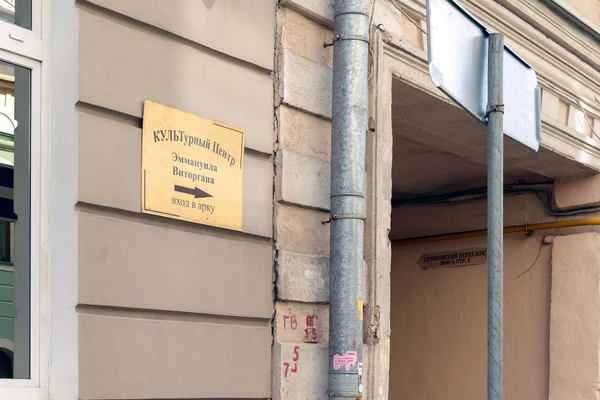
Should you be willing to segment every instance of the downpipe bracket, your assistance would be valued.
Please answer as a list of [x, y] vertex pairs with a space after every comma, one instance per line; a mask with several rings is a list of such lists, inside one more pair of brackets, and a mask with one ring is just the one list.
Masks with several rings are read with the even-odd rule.
[[488, 119], [490, 114], [494, 112], [499, 112], [503, 114], [505, 113], [504, 110], [505, 105], [503, 104], [498, 104], [496, 105], [488, 105], [486, 109], [486, 113], [485, 115], [486, 119]]
[[340, 398], [353, 398], [355, 399], [362, 398], [362, 393], [345, 393], [331, 392], [327, 392], [327, 394], [329, 397]]
[[366, 221], [366, 216], [359, 215], [355, 214], [330, 214], [330, 218], [326, 221], [322, 221], [322, 224], [325, 225], [330, 223], [335, 220], [348, 219], [356, 219], [364, 221], [362, 222]]
[[367, 38], [363, 36], [357, 35], [336, 35], [332, 42], [325, 42], [324, 45], [325, 48], [330, 47], [334, 45], [336, 41], [345, 40], [355, 40], [364, 42], [368, 45], [370, 44], [368, 36]]

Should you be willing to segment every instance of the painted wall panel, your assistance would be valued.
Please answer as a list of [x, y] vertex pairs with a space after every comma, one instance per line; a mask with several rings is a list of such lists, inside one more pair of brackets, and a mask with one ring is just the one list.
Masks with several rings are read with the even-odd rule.
[[[80, 174], [79, 197], [82, 202], [136, 212], [141, 212], [141, 129], [123, 124], [107, 119], [81, 113], [79, 134], [80, 162]], [[268, 159], [246, 156], [244, 160], [243, 205], [243, 232], [249, 233], [265, 237], [272, 237], [272, 218], [273, 174], [272, 162]]]
[[81, 10], [80, 15], [80, 59], [79, 89], [80, 101], [137, 117], [142, 117], [143, 100], [147, 99], [227, 124], [246, 131], [246, 147], [271, 154], [273, 145], [273, 83], [270, 74], [253, 70], [200, 50], [142, 31], [138, 30]]
[[267, 69], [273, 69], [273, 54], [275, 33], [275, 2], [270, 0], [241, 1], [237, 0], [179, 0], [175, 2], [166, 2], [159, 0], [90, 0], [90, 2], [175, 34], [223, 53], [250, 62]]
[[[270, 398], [273, 297], [272, 203], [273, 189], [273, 94], [274, 2], [265, 0], [251, 2], [182, 0], [177, 2], [95, 0], [78, 2], [78, 104], [73, 104], [80, 119], [78, 137], [78, 243], [74, 244], [78, 262], [78, 399]], [[245, 130], [243, 233], [236, 232], [141, 214], [141, 123], [144, 98]]]
[[269, 319], [273, 313], [272, 294], [272, 250], [268, 243], [252, 243], [149, 225], [81, 213], [79, 228], [80, 245], [79, 258], [79, 302], [86, 304], [199, 313], [231, 315]]
[[271, 329], [267, 326], [240, 326], [171, 321], [103, 316], [80, 315], [79, 326], [80, 400], [120, 399], [231, 398], [270, 398], [270, 357]]

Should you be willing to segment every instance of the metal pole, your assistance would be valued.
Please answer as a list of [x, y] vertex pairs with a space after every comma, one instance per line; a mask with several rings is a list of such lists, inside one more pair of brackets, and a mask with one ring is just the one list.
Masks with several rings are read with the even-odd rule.
[[362, 325], [363, 313], [362, 292], [365, 201], [364, 196], [365, 159], [368, 94], [368, 57], [370, 14], [370, 0], [336, 0], [334, 18], [334, 56], [333, 69], [331, 171], [330, 204], [331, 211], [330, 236], [330, 294], [328, 395], [333, 399], [362, 398]]
[[488, 103], [487, 107], [488, 119], [488, 395], [487, 400], [502, 400], [503, 396], [503, 118], [504, 114], [503, 91], [503, 68], [504, 36], [500, 34], [491, 34], [489, 38], [488, 79]]

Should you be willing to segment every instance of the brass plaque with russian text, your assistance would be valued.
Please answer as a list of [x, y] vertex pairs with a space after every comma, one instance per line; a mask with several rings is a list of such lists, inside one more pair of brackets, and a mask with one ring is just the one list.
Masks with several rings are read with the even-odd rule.
[[242, 231], [242, 214], [244, 131], [195, 115], [150, 101], [144, 100], [142, 139], [142, 212], [159, 216], [239, 231]]

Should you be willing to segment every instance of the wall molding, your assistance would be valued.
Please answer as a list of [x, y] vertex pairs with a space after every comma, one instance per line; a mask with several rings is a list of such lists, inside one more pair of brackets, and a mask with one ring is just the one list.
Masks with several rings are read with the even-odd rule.
[[[541, 146], [568, 159], [573, 160], [593, 170], [600, 171], [600, 141], [585, 136], [553, 119], [543, 115], [542, 120], [542, 139]], [[399, 71], [392, 71], [394, 78], [399, 79], [435, 97], [443, 100], [451, 104], [455, 103], [436, 89], [429, 79], [428, 65], [425, 51], [415, 48], [412, 44], [384, 32], [380, 35], [385, 46], [384, 54], [427, 77], [427, 80], [415, 79], [414, 74], [409, 77]], [[540, 78], [540, 85], [545, 89], [544, 83], [549, 81]], [[563, 89], [562, 93], [573, 96], [575, 98], [574, 94]], [[582, 156], [581, 152], [585, 152], [585, 156]], [[555, 86], [549, 91], [554, 91]]]
[[[538, 0], [498, 0], [498, 3], [488, 0], [462, 0], [464, 7], [484, 24], [494, 30], [504, 32], [509, 40], [542, 60], [528, 60], [536, 69], [540, 81], [552, 82], [554, 86], [553, 91], [559, 93], [569, 93], [565, 98], [577, 105], [575, 100], [584, 97], [590, 99], [600, 99], [600, 45], [593, 46], [594, 40], [584, 40], [587, 34], [576, 35], [574, 25], [563, 19], [549, 9], [543, 10]], [[399, 4], [425, 17], [421, 3], [413, 0], [394, 0]], [[543, 28], [544, 24], [550, 24], [557, 32], [549, 38]], [[587, 104], [595, 114], [600, 114], [600, 101], [595, 104]], [[517, 7], [513, 6], [512, 9], [519, 9], [519, 16], [510, 9], [505, 7], [515, 2], [519, 3]], [[579, 57], [584, 51], [590, 53], [593, 57]], [[575, 87], [583, 91], [580, 93], [575, 91]], [[525, 21], [524, 17], [528, 17], [531, 22]], [[554, 14], [555, 18], [549, 16]]]
[[600, 47], [597, 43], [597, 39], [593, 38], [591, 34], [575, 24], [571, 22], [568, 16], [560, 13], [557, 9], [537, 0], [497, 0], [500, 4], [532, 26], [543, 33], [548, 37], [560, 44], [567, 50], [575, 53], [583, 60], [591, 64], [595, 64], [597, 70], [600, 60]]

